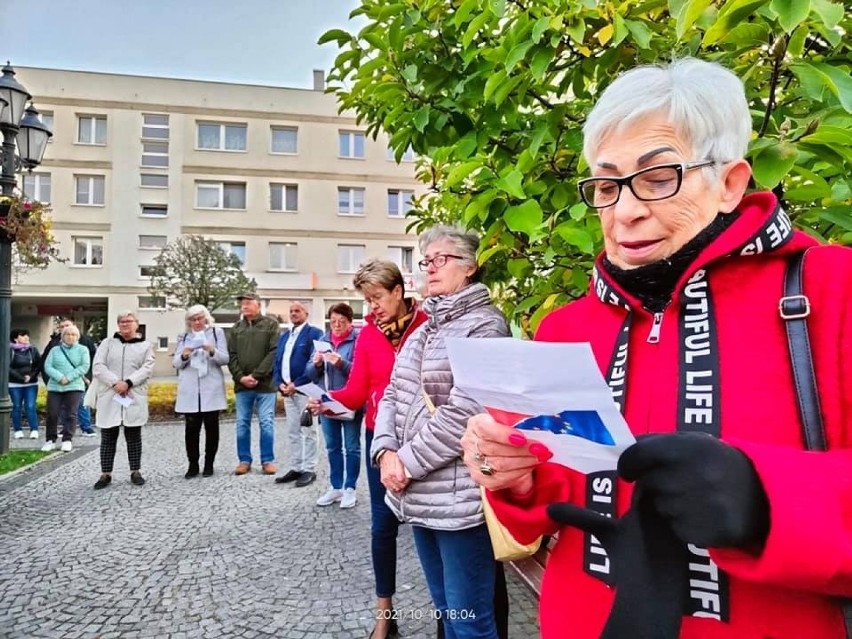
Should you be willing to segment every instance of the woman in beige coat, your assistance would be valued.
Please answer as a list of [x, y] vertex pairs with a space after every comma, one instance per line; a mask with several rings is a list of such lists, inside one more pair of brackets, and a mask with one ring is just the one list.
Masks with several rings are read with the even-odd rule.
[[110, 484], [120, 427], [123, 425], [132, 483], [140, 486], [146, 483], [140, 472], [142, 447], [141, 428], [148, 420], [148, 381], [154, 369], [154, 355], [152, 345], [138, 334], [138, 319], [132, 311], [126, 311], [117, 315], [118, 332], [101, 342], [94, 357], [93, 372], [96, 386], [94, 403], [97, 409], [96, 424], [101, 431], [101, 443], [100, 452], [102, 475], [94, 485], [94, 489], [102, 489]]

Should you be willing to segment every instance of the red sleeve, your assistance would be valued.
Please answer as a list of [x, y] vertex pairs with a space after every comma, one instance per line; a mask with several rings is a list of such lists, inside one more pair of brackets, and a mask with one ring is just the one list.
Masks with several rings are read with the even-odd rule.
[[369, 336], [365, 330], [358, 334], [353, 352], [353, 361], [346, 384], [343, 388], [328, 393], [331, 397], [351, 410], [358, 410], [369, 400], [370, 384], [370, 368], [369, 363], [370, 357], [368, 340]]
[[487, 497], [497, 517], [520, 544], [533, 543], [540, 535], [552, 535], [559, 531], [559, 526], [547, 517], [546, 508], [550, 503], [570, 501], [571, 492], [570, 488], [572, 471], [562, 466], [550, 463], [544, 463], [535, 468], [533, 474], [534, 486], [527, 497], [519, 501], [511, 498], [508, 491], [486, 491]]
[[770, 531], [763, 553], [757, 557], [741, 551], [727, 550], [711, 550], [711, 556], [720, 568], [740, 578], [791, 588], [842, 596], [852, 596], [852, 450], [844, 449], [826, 452], [810, 452], [742, 441], [729, 441], [750, 458], [762, 482], [770, 503]]

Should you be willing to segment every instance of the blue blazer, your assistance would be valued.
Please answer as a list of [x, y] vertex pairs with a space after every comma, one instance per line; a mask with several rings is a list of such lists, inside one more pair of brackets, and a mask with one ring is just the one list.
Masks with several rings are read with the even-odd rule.
[[[306, 324], [299, 333], [292, 350], [289, 365], [289, 373], [291, 381], [297, 386], [309, 383], [311, 379], [304, 373], [313, 351], [313, 341], [321, 339], [323, 334], [321, 329]], [[292, 329], [287, 329], [280, 336], [275, 355], [273, 373], [273, 381], [276, 391], [283, 382], [281, 360]]]

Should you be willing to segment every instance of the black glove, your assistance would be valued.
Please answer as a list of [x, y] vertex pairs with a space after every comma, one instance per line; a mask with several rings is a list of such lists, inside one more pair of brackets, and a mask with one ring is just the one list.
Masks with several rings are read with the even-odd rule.
[[751, 462], [743, 453], [713, 437], [702, 433], [677, 433], [644, 436], [622, 453], [618, 463], [618, 473], [625, 481], [634, 482], [653, 503], [654, 510], [668, 520], [674, 533], [683, 541], [704, 548], [738, 548], [757, 551], [764, 546], [769, 530], [769, 503], [762, 484]]
[[594, 512], [566, 503], [551, 504], [547, 510], [549, 517], [558, 523], [578, 527], [594, 535], [602, 543], [608, 554], [616, 591], [613, 606], [600, 639], [676, 639], [679, 635], [688, 587], [688, 570], [689, 552], [685, 544], [675, 536], [666, 520], [654, 511], [650, 496], [643, 496], [641, 487], [634, 491], [631, 509], [622, 518], [612, 519]]

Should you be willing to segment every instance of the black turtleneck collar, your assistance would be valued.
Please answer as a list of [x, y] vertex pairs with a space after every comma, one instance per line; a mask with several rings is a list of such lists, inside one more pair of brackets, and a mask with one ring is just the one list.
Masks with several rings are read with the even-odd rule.
[[128, 344], [137, 343], [145, 341], [143, 337], [137, 334], [133, 337], [129, 339], [125, 339], [119, 332], [114, 333], [114, 337], [123, 343]]
[[676, 252], [668, 258], [632, 269], [622, 269], [611, 262], [605, 255], [602, 264], [607, 273], [627, 292], [639, 299], [647, 310], [654, 312], [662, 312], [670, 300], [678, 281], [701, 252], [726, 230], [737, 217], [737, 213], [717, 215], [712, 222]]

